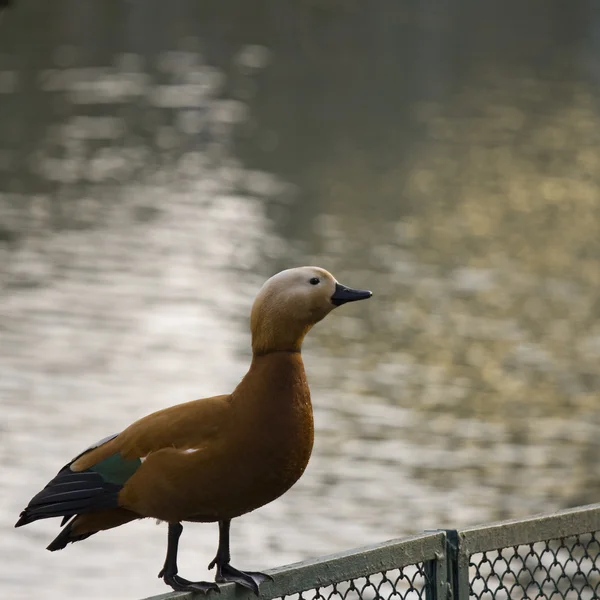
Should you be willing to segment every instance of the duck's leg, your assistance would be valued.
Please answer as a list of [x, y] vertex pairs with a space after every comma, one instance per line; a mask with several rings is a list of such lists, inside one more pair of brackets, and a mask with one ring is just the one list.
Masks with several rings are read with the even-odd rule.
[[259, 588], [260, 584], [267, 580], [273, 580], [269, 575], [259, 572], [244, 572], [235, 568], [230, 565], [230, 547], [229, 536], [231, 519], [219, 521], [219, 544], [216, 556], [211, 562], [207, 568], [211, 569], [216, 566], [217, 570], [215, 580], [220, 583], [229, 582], [234, 582], [253, 591], [257, 596], [259, 593]]
[[209, 582], [193, 582], [178, 576], [177, 559], [178, 547], [179, 539], [183, 530], [181, 523], [169, 523], [168, 530], [168, 542], [166, 559], [163, 567], [158, 575], [158, 577], [163, 579], [165, 583], [177, 591], [186, 591], [206, 593], [212, 590], [220, 591], [216, 584]]

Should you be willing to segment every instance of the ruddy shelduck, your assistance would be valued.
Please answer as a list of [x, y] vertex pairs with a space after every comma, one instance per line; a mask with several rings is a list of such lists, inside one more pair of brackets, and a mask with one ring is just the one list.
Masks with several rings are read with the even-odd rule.
[[313, 448], [313, 418], [309, 389], [301, 356], [301, 346], [306, 333], [337, 306], [371, 297], [371, 291], [353, 289], [342, 285], [326, 270], [316, 267], [301, 267], [283, 271], [270, 278], [259, 292], [251, 310], [252, 360], [248, 372], [232, 393], [193, 401], [164, 409], [138, 420], [120, 433], [101, 440], [70, 461], [22, 511], [16, 527], [44, 518], [62, 517], [63, 529], [47, 548], [54, 551], [104, 530], [119, 526], [136, 519], [151, 517], [168, 523], [168, 539], [166, 559], [159, 576], [175, 590], [203, 592], [219, 588], [214, 582], [190, 582], [178, 575], [177, 552], [183, 521], [220, 523], [218, 551], [208, 568], [216, 567], [216, 582], [235, 582], [258, 593], [258, 586], [269, 577], [261, 572], [242, 572], [230, 565], [229, 531], [231, 520], [271, 502], [289, 489], [303, 475]]

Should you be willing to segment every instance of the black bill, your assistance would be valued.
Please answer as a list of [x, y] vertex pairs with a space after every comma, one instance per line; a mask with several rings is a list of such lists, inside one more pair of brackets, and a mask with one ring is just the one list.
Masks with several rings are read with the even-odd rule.
[[339, 306], [346, 303], [370, 298], [372, 296], [372, 292], [368, 290], [364, 290], [349, 288], [338, 283], [336, 283], [335, 291], [331, 298], [331, 301], [334, 305]]

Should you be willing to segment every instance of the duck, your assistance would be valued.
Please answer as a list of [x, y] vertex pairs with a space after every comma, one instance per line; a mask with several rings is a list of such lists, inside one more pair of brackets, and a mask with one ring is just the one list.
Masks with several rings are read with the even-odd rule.
[[[281, 271], [266, 281], [255, 298], [250, 315], [252, 358], [247, 373], [231, 393], [178, 404], [155, 412], [136, 421], [121, 432], [102, 439], [79, 454], [59, 470], [57, 474], [29, 503], [21, 513], [15, 527], [20, 527], [41, 519], [60, 517], [62, 530], [46, 549], [56, 551], [101, 532], [145, 517], [168, 523], [166, 559], [158, 575], [173, 590], [206, 593], [219, 590], [218, 583], [233, 582], [258, 594], [260, 585], [271, 577], [265, 573], [239, 570], [231, 565], [230, 544], [230, 526], [232, 520], [272, 502], [291, 488], [305, 471], [313, 448], [314, 432], [311, 398], [301, 353], [302, 342], [312, 327], [340, 305], [370, 298], [372, 291], [351, 288], [341, 284], [325, 268], [306, 266]], [[215, 582], [191, 581], [180, 576], [177, 565], [178, 545], [184, 522], [218, 523], [219, 533], [218, 547], [209, 569], [215, 568]]]

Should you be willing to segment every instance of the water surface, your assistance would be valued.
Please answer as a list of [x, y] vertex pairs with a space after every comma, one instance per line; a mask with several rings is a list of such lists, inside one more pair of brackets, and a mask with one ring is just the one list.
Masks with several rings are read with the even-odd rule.
[[[312, 331], [303, 350], [314, 401], [317, 434], [314, 454], [304, 478], [282, 499], [233, 523], [234, 561], [243, 568], [264, 568], [428, 529], [531, 514], [598, 500], [600, 309], [600, 155], [599, 82], [600, 8], [590, 1], [488, 2], [485, 8], [468, 0], [411, 2], [298, 2], [292, 8], [268, 1], [87, 2], [63, 0], [45, 6], [23, 3], [0, 24], [0, 483], [0, 589], [7, 598], [137, 598], [166, 590], [156, 576], [164, 557], [167, 529], [148, 520], [102, 534], [53, 555], [43, 549], [58, 532], [56, 522], [40, 522], [17, 531], [11, 528], [25, 502], [69, 459], [86, 446], [154, 410], [186, 400], [232, 390], [249, 361], [248, 313], [254, 295], [266, 277], [288, 266], [318, 263], [349, 285], [373, 289], [373, 300], [341, 308]], [[216, 548], [216, 525], [185, 525], [179, 568], [184, 577], [201, 578]]]

